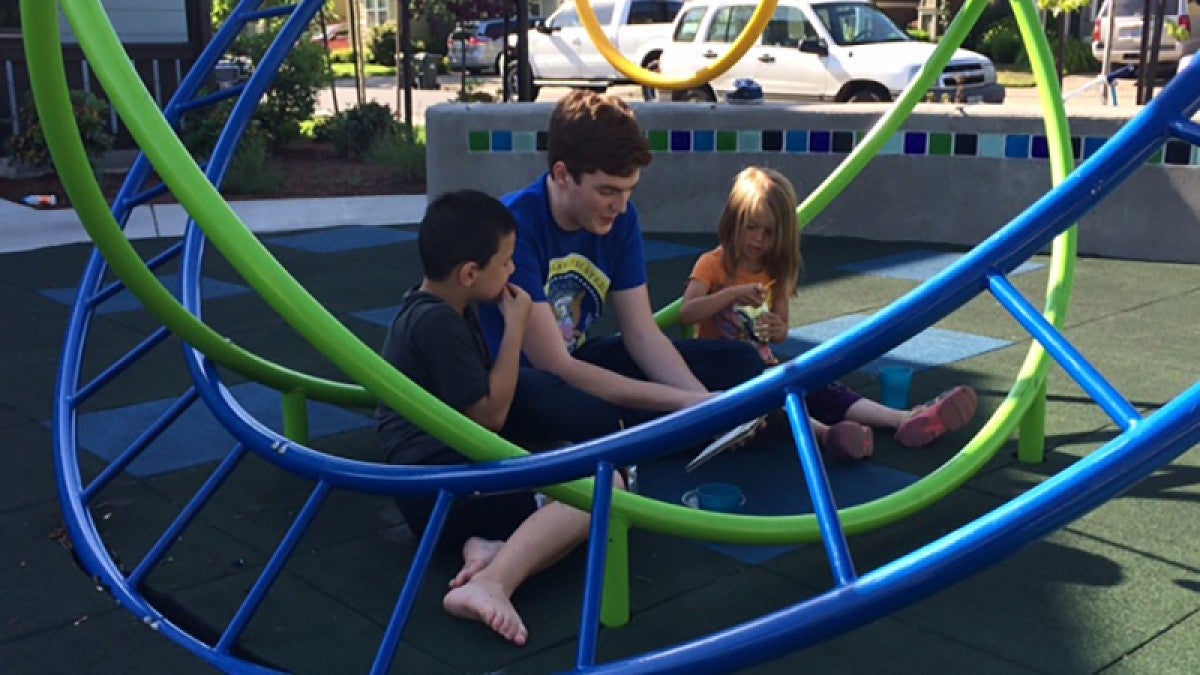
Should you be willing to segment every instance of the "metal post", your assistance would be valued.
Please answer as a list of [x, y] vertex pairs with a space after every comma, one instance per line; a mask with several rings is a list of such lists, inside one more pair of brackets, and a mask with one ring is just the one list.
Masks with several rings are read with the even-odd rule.
[[517, 14], [519, 31], [518, 36], [517, 54], [518, 64], [518, 101], [532, 101], [532, 76], [529, 61], [528, 38], [528, 29], [529, 19], [528, 0], [517, 0]]
[[413, 53], [411, 41], [411, 9], [409, 5], [409, 0], [398, 0], [400, 19], [400, 32], [397, 42], [401, 52], [402, 62], [398, 60], [400, 76], [402, 78], [403, 96], [404, 124], [411, 138], [413, 126], [413, 117], [412, 85], [414, 81], [413, 60]]

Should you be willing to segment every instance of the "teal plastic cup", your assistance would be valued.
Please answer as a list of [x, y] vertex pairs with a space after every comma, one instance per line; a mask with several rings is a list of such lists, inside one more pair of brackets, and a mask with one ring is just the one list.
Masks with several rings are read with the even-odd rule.
[[913, 369], [902, 366], [882, 366], [879, 371], [881, 386], [880, 402], [887, 407], [902, 410], [908, 410], [913, 373]]
[[721, 512], [735, 512], [745, 503], [745, 497], [741, 488], [736, 485], [728, 483], [703, 483], [696, 488], [696, 498], [697, 506], [703, 510]]

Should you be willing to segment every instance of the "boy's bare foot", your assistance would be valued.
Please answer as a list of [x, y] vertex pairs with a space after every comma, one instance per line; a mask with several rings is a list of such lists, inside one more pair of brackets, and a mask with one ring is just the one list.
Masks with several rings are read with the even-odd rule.
[[503, 541], [484, 539], [480, 537], [470, 537], [464, 544], [463, 551], [464, 565], [453, 579], [447, 584], [452, 588], [458, 588], [470, 581], [475, 575], [489, 564], [503, 545]]
[[502, 636], [520, 647], [526, 643], [528, 632], [522, 620], [499, 584], [483, 579], [476, 578], [460, 587], [452, 589], [444, 596], [443, 605], [445, 610], [453, 616], [483, 623]]

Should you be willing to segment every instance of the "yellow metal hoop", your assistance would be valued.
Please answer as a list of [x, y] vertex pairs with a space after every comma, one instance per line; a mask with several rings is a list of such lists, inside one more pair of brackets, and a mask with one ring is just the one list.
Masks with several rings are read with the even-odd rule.
[[580, 20], [588, 35], [598, 50], [614, 68], [642, 86], [670, 90], [690, 89], [707, 83], [728, 70], [742, 58], [762, 33], [775, 10], [778, 0], [762, 0], [751, 17], [749, 22], [732, 44], [728, 52], [711, 65], [699, 70], [692, 76], [681, 79], [672, 79], [631, 62], [615, 48], [600, 26], [589, 0], [576, 0]]

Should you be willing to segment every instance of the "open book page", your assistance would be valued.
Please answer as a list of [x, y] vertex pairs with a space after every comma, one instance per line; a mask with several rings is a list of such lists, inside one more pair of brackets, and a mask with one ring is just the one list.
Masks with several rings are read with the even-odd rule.
[[692, 460], [685, 466], [685, 472], [690, 472], [719, 454], [729, 448], [738, 446], [753, 437], [765, 419], [765, 415], [750, 420], [717, 437], [708, 445]]

